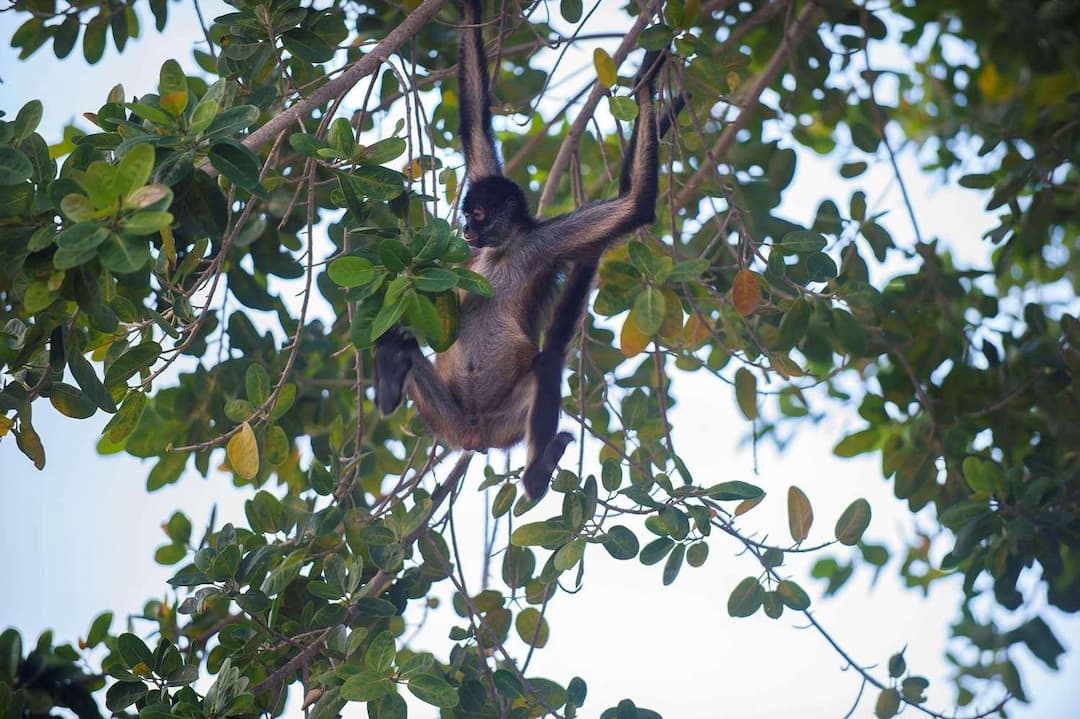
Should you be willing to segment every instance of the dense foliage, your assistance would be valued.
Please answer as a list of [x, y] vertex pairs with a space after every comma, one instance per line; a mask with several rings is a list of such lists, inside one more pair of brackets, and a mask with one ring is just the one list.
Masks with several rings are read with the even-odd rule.
[[[447, 457], [407, 409], [382, 420], [370, 404], [372, 342], [400, 322], [438, 351], [453, 343], [462, 296], [489, 291], [484, 279], [459, 267], [469, 251], [452, 225], [461, 172], [455, 147], [457, 12], [449, 1], [231, 0], [234, 11], [211, 21], [195, 57], [203, 74], [189, 77], [174, 60], [161, 67], [158, 91], [132, 98], [120, 85], [60, 139], [40, 135], [41, 103], [11, 108], [0, 129], [0, 434], [43, 470], [48, 451], [33, 428], [33, 408], [43, 400], [74, 419], [112, 413], [98, 450], [154, 459], [148, 492], [224, 463], [238, 485], [250, 488], [246, 526], [211, 527], [200, 537], [182, 513], [172, 516], [156, 561], [176, 565], [174, 600], [149, 602], [157, 644], [112, 629], [112, 614], [99, 616], [77, 649], [44, 636], [30, 649], [13, 629], [0, 634], [0, 716], [38, 716], [66, 706], [83, 718], [99, 715], [91, 693], [102, 688], [108, 710], [143, 717], [278, 714], [289, 685], [300, 684], [311, 716], [332, 717], [348, 702], [367, 702], [369, 717], [405, 717], [404, 690], [450, 717], [575, 716], [588, 697], [583, 678], [527, 676], [508, 642], [544, 647], [548, 601], [574, 601], [559, 588], [579, 581], [586, 551], [660, 565], [664, 584], [706, 561], [719, 535], [759, 560], [727, 600], [732, 617], [807, 612], [811, 596], [784, 569], [785, 551], [800, 549], [813, 521], [809, 487], [788, 490], [790, 545], [769, 546], [740, 531], [737, 518], [760, 502], [763, 489], [740, 481], [709, 485], [674, 452], [669, 418], [681, 372], [714, 374], [718, 396], [733, 391], [756, 442], [778, 437], [829, 412], [856, 406], [866, 428], [836, 442], [838, 457], [880, 452], [882, 473], [914, 512], [930, 506], [943, 530], [899, 551], [906, 580], [917, 588], [960, 573], [966, 597], [953, 632], [978, 650], [956, 658], [957, 706], [967, 706], [983, 682], [1000, 683], [1003, 702], [1025, 694], [1010, 651], [1023, 644], [1052, 668], [1063, 649], [1040, 617], [1000, 628], [971, 610], [970, 600], [986, 596], [1006, 611], [1026, 603], [1019, 574], [1032, 567], [1052, 606], [1080, 610], [1080, 325], [1077, 315], [1077, 168], [1080, 145], [1080, 2], [926, 3], [680, 0], [632, 6], [616, 51], [597, 50], [580, 94], [562, 110], [536, 110], [550, 74], [531, 58], [540, 47], [584, 41], [551, 29], [532, 6], [510, 3], [489, 29], [500, 113], [528, 120], [527, 130], [502, 137], [507, 169], [550, 214], [609, 192], [620, 155], [619, 133], [590, 134], [590, 117], [633, 121], [628, 85], [641, 49], [670, 48], [676, 60], [662, 85], [692, 97], [664, 148], [663, 193], [656, 226], [606, 255], [593, 313], [619, 322], [587, 323], [570, 374], [565, 410], [601, 448], [588, 466], [559, 471], [560, 512], [544, 519], [518, 494], [517, 474], [486, 471], [494, 518], [524, 515], [498, 547], [499, 588], [468, 592], [444, 532], [468, 456], [439, 484], [429, 471]], [[983, 240], [994, 254], [989, 268], [957, 267], [948, 243], [919, 236], [917, 206], [885, 222], [867, 190], [832, 198], [825, 187], [809, 227], [784, 218], [777, 209], [796, 172], [797, 146], [838, 159], [840, 177], [856, 178], [914, 142], [927, 171], [986, 193], [999, 225]], [[24, 58], [41, 51], [98, 62], [110, 37], [118, 52], [150, 20], [167, 32], [167, 0], [15, 0], [22, 22], [10, 40]], [[862, 542], [871, 506], [854, 497], [815, 572], [827, 594], [889, 560], [887, 549]], [[446, 645], [423, 649], [403, 644], [405, 610], [425, 603], [440, 583], [450, 584], [460, 621]], [[871, 681], [879, 717], [922, 704], [927, 680], [909, 671], [900, 652]], [[886, 42], [910, 49], [911, 67], [885, 69], [871, 60]], [[548, 3], [570, 27], [583, 21], [581, 2]], [[105, 643], [100, 676], [80, 663], [81, 653]], [[603, 717], [656, 716], [626, 700]], [[646, 541], [619, 518], [645, 514]], [[898, 257], [911, 269], [876, 282]]]

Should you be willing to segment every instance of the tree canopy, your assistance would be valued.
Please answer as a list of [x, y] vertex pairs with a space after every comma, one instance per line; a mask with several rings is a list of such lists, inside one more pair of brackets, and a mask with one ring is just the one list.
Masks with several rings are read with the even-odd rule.
[[[125, 632], [104, 612], [76, 646], [0, 633], [0, 716], [46, 716], [59, 707], [93, 718], [101, 709], [138, 717], [278, 716], [292, 686], [311, 717], [335, 717], [348, 702], [362, 702], [373, 719], [406, 717], [406, 693], [452, 717], [658, 717], [627, 699], [615, 707], [587, 706], [587, 678], [534, 676], [528, 658], [547, 643], [549, 602], [572, 602], [590, 552], [657, 566], [664, 585], [716, 558], [718, 544], [741, 553], [748, 577], [726, 591], [730, 617], [800, 615], [859, 670], [876, 717], [891, 717], [904, 707], [934, 716], [986, 716], [1027, 697], [1014, 658], [1022, 646], [1053, 669], [1064, 649], [1030, 602], [1037, 593], [1066, 613], [1080, 610], [1080, 355], [1077, 157], [1080, 153], [1080, 1], [895, 3], [836, 0], [651, 0], [624, 6], [626, 31], [615, 37], [589, 35], [590, 11], [580, 1], [484, 3], [504, 166], [546, 216], [613, 193], [627, 128], [638, 112], [629, 90], [643, 50], [669, 50], [660, 101], [689, 97], [663, 144], [658, 222], [606, 254], [592, 308], [571, 361], [564, 411], [589, 449], [585, 462], [565, 462], [551, 486], [558, 499], [534, 507], [519, 489], [520, 467], [485, 468], [481, 485], [492, 489], [491, 584], [466, 587], [449, 517], [472, 454], [457, 457], [434, 441], [410, 408], [383, 419], [372, 406], [372, 343], [400, 323], [436, 352], [454, 343], [464, 296], [490, 292], [484, 279], [460, 266], [470, 252], [454, 223], [464, 173], [456, 145], [458, 10], [449, 0], [229, 0], [233, 11], [204, 21], [205, 40], [190, 50], [202, 72], [187, 75], [175, 59], [161, 65], [157, 91], [134, 95], [119, 83], [98, 108], [64, 108], [81, 117], [58, 138], [40, 134], [41, 101], [7, 109], [0, 134], [0, 438], [46, 472], [50, 452], [33, 427], [33, 409], [45, 401], [73, 420], [111, 413], [97, 450], [150, 459], [147, 491], [222, 469], [249, 492], [245, 525], [196, 527], [178, 511], [153, 559], [176, 568], [169, 599], [149, 601], [138, 632]], [[875, 453], [895, 494], [936, 526], [905, 548], [866, 543], [871, 504], [853, 496], [826, 545], [808, 546], [815, 486], [799, 481], [785, 489], [789, 523], [764, 538], [743, 530], [740, 518], [761, 503], [767, 489], [682, 460], [671, 412], [685, 376], [710, 376], [719, 401], [735, 396], [752, 443], [777, 442], [832, 412], [857, 411], [862, 428], [834, 442], [838, 458]], [[811, 595], [840, 593], [853, 574], [879, 571], [893, 556], [913, 589], [961, 576], [965, 596], [955, 626], [955, 707], [926, 707], [927, 679], [899, 653], [860, 665], [813, 618]], [[9, 42], [23, 56], [80, 52], [91, 65], [140, 34], [166, 32], [177, 6], [162, 0], [13, 0], [19, 23]], [[987, 267], [961, 267], [949, 245], [968, 238], [925, 238], [896, 158], [912, 151], [928, 174], [984, 193], [997, 225], [985, 237]], [[906, 201], [907, 216], [883, 217], [871, 186], [840, 196], [823, 184], [812, 222], [786, 218], [781, 203], [806, 153], [822, 155], [845, 181], [887, 164]], [[409, 643], [404, 618], [448, 587], [459, 623], [441, 646]], [[553, 83], [565, 47], [594, 47], [592, 66]], [[816, 551], [813, 577], [791, 576], [785, 557]], [[876, 60], [898, 46], [909, 61], [896, 67]], [[997, 704], [977, 705], [989, 686]], [[104, 646], [94, 669], [85, 654]]]

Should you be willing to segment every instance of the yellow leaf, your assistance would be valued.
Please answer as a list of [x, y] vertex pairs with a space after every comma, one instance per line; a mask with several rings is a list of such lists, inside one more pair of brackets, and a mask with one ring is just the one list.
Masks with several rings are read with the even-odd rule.
[[239, 432], [231, 437], [227, 444], [226, 451], [229, 464], [235, 473], [243, 479], [252, 479], [257, 475], [259, 467], [259, 455], [256, 437], [248, 422], [244, 422]]
[[762, 495], [754, 498], [741, 501], [736, 507], [734, 511], [734, 516], [739, 516], [751, 510], [763, 501], [766, 495], [762, 493]]
[[651, 340], [651, 336], [641, 331], [631, 317], [627, 317], [623, 324], [620, 336], [620, 348], [623, 354], [627, 357], [633, 357], [642, 352]]
[[656, 334], [669, 341], [675, 341], [679, 336], [683, 327], [683, 310], [681, 301], [675, 290], [665, 288], [662, 292], [664, 299], [664, 315], [662, 325]]
[[777, 354], [770, 356], [770, 360], [772, 367], [776, 370], [786, 379], [793, 377], [801, 377], [805, 375], [804, 370], [793, 360], [787, 354]]
[[0, 416], [0, 438], [7, 434], [13, 425], [13, 421], [9, 418], [4, 416]]
[[595, 48], [593, 58], [598, 80], [602, 86], [609, 89], [615, 85], [617, 81], [617, 73], [615, 63], [609, 54], [601, 48]]
[[710, 328], [701, 318], [698, 313], [692, 313], [683, 329], [683, 338], [687, 348], [691, 350], [699, 349], [710, 337]]
[[743, 317], [753, 314], [759, 307], [761, 298], [759, 277], [757, 273], [747, 269], [742, 269], [735, 276], [731, 292], [734, 309]]
[[813, 521], [813, 511], [808, 498], [802, 490], [793, 485], [788, 489], [788, 512], [789, 530], [794, 541], [801, 542], [806, 539]]
[[726, 76], [726, 80], [730, 91], [735, 92], [738, 87], [740, 82], [740, 78], [738, 74], [734, 71], [729, 71]]
[[599, 458], [601, 463], [607, 459], [613, 459], [621, 462], [623, 459], [623, 451], [625, 448], [624, 436], [620, 435], [613, 435], [601, 448]]

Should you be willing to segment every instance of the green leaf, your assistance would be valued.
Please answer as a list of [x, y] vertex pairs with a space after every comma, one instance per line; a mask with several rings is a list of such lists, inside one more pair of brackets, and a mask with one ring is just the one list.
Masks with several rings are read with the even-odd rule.
[[418, 272], [413, 281], [413, 286], [418, 290], [431, 293], [437, 293], [446, 291], [456, 286], [459, 278], [458, 273], [449, 269], [438, 267], [428, 267]]
[[959, 177], [958, 184], [962, 187], [970, 189], [991, 189], [995, 184], [995, 178], [989, 174], [969, 174]]
[[276, 466], [283, 464], [289, 457], [290, 451], [290, 447], [288, 438], [283, 428], [278, 425], [271, 425], [265, 432], [263, 440], [263, 456], [265, 460], [269, 465]]
[[107, 691], [105, 700], [106, 706], [111, 712], [119, 712], [143, 698], [148, 692], [148, 687], [141, 682], [133, 681], [119, 681], [112, 685]]
[[270, 395], [270, 379], [267, 370], [259, 362], [253, 362], [249, 364], [245, 373], [245, 382], [246, 396], [249, 401], [256, 405], [262, 405]]
[[383, 305], [379, 310], [371, 326], [371, 338], [375, 340], [395, 325], [404, 313], [407, 307], [409, 299], [407, 295], [400, 295], [393, 301]]
[[259, 490], [252, 499], [245, 501], [245, 512], [249, 525], [254, 531], [264, 533], [275, 533], [281, 528], [282, 508], [280, 501], [273, 495], [264, 490]]
[[764, 590], [756, 577], [745, 577], [734, 589], [728, 599], [727, 610], [731, 617], [748, 617], [752, 615], [761, 607], [764, 597]]
[[528, 645], [537, 648], [542, 648], [547, 644], [549, 636], [549, 628], [547, 622], [538, 610], [532, 607], [527, 607], [518, 614], [515, 620], [515, 628], [520, 638]]
[[646, 50], [664, 50], [669, 46], [673, 37], [673, 31], [667, 24], [657, 24], [646, 28], [639, 36], [638, 46]]
[[880, 430], [876, 427], [872, 427], [847, 436], [834, 447], [833, 452], [836, 456], [846, 458], [873, 451], [879, 447], [880, 441]]
[[203, 134], [208, 137], [222, 140], [235, 135], [254, 124], [258, 119], [260, 112], [258, 107], [251, 105], [239, 105], [225, 110], [216, 115], [206, 128]]
[[735, 374], [735, 380], [736, 400], [741, 411], [748, 420], [753, 420], [757, 418], [758, 414], [756, 387], [756, 377], [752, 372], [744, 367], [740, 367]]
[[560, 13], [567, 22], [571, 24], [575, 24], [579, 22], [582, 16], [583, 5], [582, 0], [560, 0]]
[[107, 611], [97, 616], [93, 621], [87, 634], [86, 643], [87, 647], [91, 648], [95, 647], [103, 641], [107, 635], [113, 618], [113, 613]]
[[330, 279], [340, 286], [347, 288], [362, 286], [372, 282], [375, 278], [376, 274], [373, 263], [369, 259], [353, 256], [342, 256], [331, 262], [327, 269]]
[[211, 147], [208, 157], [214, 168], [229, 180], [243, 188], [253, 192], [260, 189], [259, 178], [261, 165], [258, 157], [249, 149], [240, 143], [232, 141], [218, 141]]
[[141, 638], [131, 633], [123, 633], [117, 639], [117, 650], [124, 665], [130, 669], [140, 664], [145, 664], [147, 668], [152, 667], [154, 663], [153, 654]]
[[849, 546], [855, 546], [862, 538], [871, 521], [871, 506], [867, 500], [860, 498], [850, 504], [838, 518], [835, 528], [835, 536], [840, 543]]
[[129, 378], [152, 365], [159, 357], [162, 351], [161, 346], [156, 342], [151, 341], [142, 343], [129, 349], [109, 365], [105, 374], [105, 387], [113, 388], [123, 384]]
[[446, 709], [458, 706], [459, 700], [457, 691], [443, 679], [433, 674], [419, 674], [409, 679], [408, 686], [411, 693], [422, 701], [437, 707]]
[[454, 271], [458, 277], [457, 287], [470, 293], [485, 297], [493, 297], [493, 290], [487, 279], [478, 273], [462, 268], [455, 268]]
[[406, 152], [408, 146], [404, 138], [397, 137], [390, 137], [378, 141], [366, 147], [361, 158], [365, 164], [379, 165], [396, 159]]
[[755, 499], [761, 497], [765, 494], [764, 490], [756, 486], [746, 482], [736, 480], [721, 483], [711, 486], [705, 490], [706, 496], [719, 501], [730, 501]]
[[608, 99], [609, 109], [613, 117], [622, 122], [630, 122], [636, 119], [638, 113], [638, 109], [637, 105], [632, 98], [621, 96], [610, 96]]
[[53, 263], [56, 269], [66, 270], [82, 265], [98, 256], [98, 248], [110, 235], [109, 230], [93, 222], [80, 222], [67, 228], [57, 236], [56, 241], [58, 248], [53, 257]]
[[824, 253], [819, 252], [808, 255], [806, 259], [806, 266], [810, 281], [817, 282], [825, 282], [838, 276], [838, 268], [834, 260]]
[[874, 710], [874, 714], [877, 719], [889, 719], [897, 714], [899, 711], [901, 700], [899, 691], [893, 688], [882, 690], [877, 699]]
[[15, 185], [23, 183], [31, 177], [33, 170], [32, 164], [25, 154], [16, 148], [7, 146], [0, 146], [0, 185]]
[[663, 584], [666, 586], [672, 584], [676, 578], [682, 566], [686, 548], [685, 545], [680, 543], [675, 545], [668, 557], [663, 570], [662, 577]]
[[150, 259], [149, 243], [145, 240], [110, 233], [106, 240], [99, 249], [99, 259], [104, 267], [117, 274], [130, 274], [143, 268]]
[[800, 230], [784, 234], [779, 247], [780, 251], [786, 254], [813, 253], [821, 252], [827, 245], [827, 239], [819, 233], [810, 231]]
[[106, 436], [110, 442], [117, 444], [126, 439], [134, 430], [145, 407], [147, 400], [146, 395], [140, 392], [130, 392], [124, 401], [116, 415], [110, 420], [102, 430], [102, 434]]
[[569, 532], [567, 528], [552, 524], [546, 521], [541, 521], [522, 525], [514, 529], [511, 538], [511, 544], [518, 547], [533, 546], [540, 546], [551, 547], [563, 545], [569, 540]]
[[321, 63], [330, 60], [335, 52], [334, 46], [312, 31], [301, 28], [295, 28], [281, 35], [282, 44], [287, 51], [299, 58], [311, 63]]
[[576, 565], [581, 559], [583, 555], [586, 543], [584, 537], [577, 537], [559, 548], [554, 555], [553, 562], [555, 569], [559, 571], [567, 571]]
[[174, 220], [172, 213], [161, 211], [142, 211], [134, 214], [125, 219], [121, 224], [124, 235], [143, 236], [160, 232], [168, 228]]
[[60, 412], [66, 416], [77, 419], [84, 419], [93, 415], [97, 410], [97, 405], [83, 394], [79, 389], [65, 383], [55, 383], [49, 391], [49, 398], [52, 405]]
[[160, 70], [159, 83], [159, 94], [162, 107], [175, 117], [179, 117], [187, 107], [188, 99], [187, 79], [179, 64], [174, 60], [170, 59], [165, 62]]
[[1056, 670], [1058, 669], [1058, 657], [1064, 654], [1065, 650], [1050, 628], [1042, 618], [1036, 617], [1029, 621], [1017, 632], [1033, 654], [1050, 668]]
[[782, 580], [777, 586], [776, 592], [783, 603], [791, 609], [801, 611], [806, 610], [810, 605], [810, 598], [802, 588], [796, 583], [790, 580]]
[[919, 704], [925, 702], [926, 698], [924, 694], [929, 685], [929, 681], [923, 677], [911, 676], [903, 679], [901, 683], [901, 691], [904, 701], [913, 704]]
[[665, 558], [675, 545], [674, 541], [668, 537], [661, 537], [652, 541], [641, 550], [639, 557], [640, 562], [646, 566], [650, 566], [657, 563]]
[[108, 26], [106, 18], [99, 13], [87, 25], [83, 40], [83, 49], [84, 57], [88, 64], [93, 65], [103, 57], [106, 41], [106, 34]]
[[146, 143], [141, 143], [130, 148], [123, 156], [117, 166], [113, 189], [119, 196], [127, 196], [138, 188], [147, 184], [153, 170], [155, 155], [153, 146]]
[[71, 352], [68, 358], [68, 365], [73, 377], [87, 397], [103, 410], [107, 412], [116, 412], [117, 408], [113, 398], [99, 378], [90, 362], [79, 352]]
[[386, 239], [379, 243], [378, 252], [380, 261], [386, 268], [392, 272], [402, 272], [412, 263], [413, 257], [409, 248], [396, 239]]
[[388, 201], [396, 198], [404, 192], [405, 176], [401, 173], [384, 167], [373, 165], [365, 165], [355, 169], [352, 173], [347, 176], [351, 189], [359, 195], [370, 199]]
[[371, 670], [380, 673], [387, 673], [392, 666], [396, 653], [396, 642], [393, 634], [388, 631], [382, 631], [372, 639], [365, 653], [364, 660]]
[[702, 566], [706, 561], [708, 557], [709, 549], [708, 545], [703, 541], [692, 543], [686, 550], [686, 561], [691, 566], [696, 568]]
[[375, 672], [365, 671], [348, 676], [341, 688], [341, 697], [349, 701], [369, 702], [395, 692], [395, 685], [390, 678]]
[[639, 543], [635, 534], [626, 527], [619, 525], [614, 525], [607, 530], [603, 538], [603, 546], [613, 558], [620, 560], [626, 560], [634, 558], [639, 550]]
[[654, 336], [663, 323], [665, 311], [665, 299], [661, 290], [648, 285], [636, 298], [628, 321], [633, 321], [639, 330], [646, 335]]

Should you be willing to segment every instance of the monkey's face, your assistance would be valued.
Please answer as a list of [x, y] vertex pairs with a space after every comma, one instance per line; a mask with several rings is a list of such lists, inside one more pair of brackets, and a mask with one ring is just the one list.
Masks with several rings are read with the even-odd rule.
[[498, 175], [481, 179], [474, 183], [466, 195], [463, 204], [463, 230], [466, 241], [473, 247], [496, 247], [505, 243], [515, 235], [530, 228], [531, 219], [526, 207], [524, 194], [514, 182]]
[[482, 206], [466, 201], [464, 212], [463, 232], [465, 240], [474, 247], [484, 247], [487, 233], [488, 215], [486, 209]]

